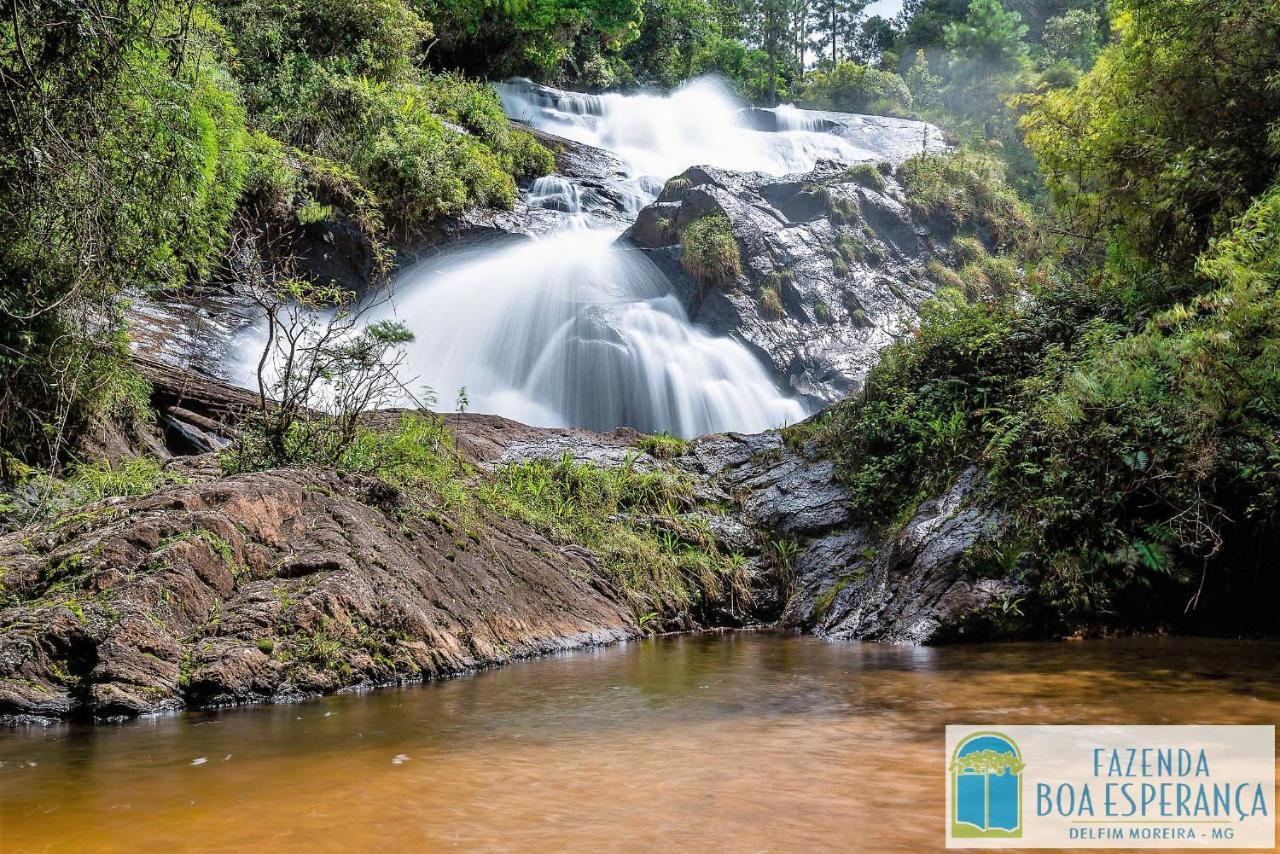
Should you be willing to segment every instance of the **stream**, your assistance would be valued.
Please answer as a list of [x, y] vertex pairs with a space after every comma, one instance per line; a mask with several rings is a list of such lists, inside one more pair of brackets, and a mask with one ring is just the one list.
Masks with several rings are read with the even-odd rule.
[[0, 731], [0, 848], [7, 852], [76, 851], [249, 851], [408, 850], [563, 851], [733, 849], [735, 840], [751, 839], [751, 850], [923, 851], [940, 849], [943, 830], [943, 725], [950, 723], [1273, 723], [1280, 719], [1280, 642], [1151, 639], [929, 648], [824, 641], [812, 638], [741, 632], [674, 636], [520, 662], [469, 678], [302, 703], [156, 717], [116, 726], [52, 726]]

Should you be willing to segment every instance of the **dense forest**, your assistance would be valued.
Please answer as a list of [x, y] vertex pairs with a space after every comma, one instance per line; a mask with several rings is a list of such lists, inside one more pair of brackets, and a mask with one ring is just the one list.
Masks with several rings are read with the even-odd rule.
[[[474, 206], [511, 207], [520, 182], [554, 169], [553, 153], [507, 119], [489, 82], [515, 75], [580, 90], [672, 87], [700, 74], [722, 75], [747, 101], [922, 118], [942, 126], [953, 145], [948, 154], [913, 157], [898, 172], [918, 211], [956, 233], [965, 264], [931, 271], [942, 287], [911, 334], [888, 350], [858, 394], [786, 434], [835, 458], [859, 519], [888, 528], [964, 469], [975, 465], [1013, 524], [969, 556], [974, 573], [1024, 577], [1058, 624], [1176, 624], [1184, 610], [1245, 611], [1273, 600], [1280, 516], [1280, 3], [1275, 0], [912, 0], [894, 21], [865, 15], [862, 0], [201, 0], [109, 0], [105, 3], [14, 1], [0, 23], [0, 477], [13, 486], [51, 472], [58, 479], [103, 476], [77, 442], [85, 427], [106, 418], [147, 418], [147, 387], [130, 362], [125, 308], [136, 295], [181, 290], [242, 276], [247, 252], [263, 267], [310, 222], [339, 219], [352, 227], [385, 274], [394, 253], [438, 220]], [[404, 330], [385, 326], [330, 359], [326, 371], [362, 371], [404, 341]], [[345, 299], [288, 273], [268, 277], [282, 299], [328, 305]], [[303, 457], [285, 422], [242, 469]], [[345, 447], [306, 459], [343, 460]]]

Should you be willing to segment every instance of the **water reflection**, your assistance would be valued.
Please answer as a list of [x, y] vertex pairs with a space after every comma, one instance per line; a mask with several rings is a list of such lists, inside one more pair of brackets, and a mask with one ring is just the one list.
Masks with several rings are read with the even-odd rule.
[[471, 678], [301, 704], [175, 716], [98, 729], [71, 726], [0, 733], [0, 846], [4, 851], [165, 849], [240, 850], [434, 849], [447, 846], [486, 850], [633, 850], [657, 847], [746, 847], [758, 850], [933, 850], [942, 842], [942, 727], [947, 723], [1273, 723], [1280, 718], [1280, 644], [1167, 639], [926, 649], [735, 633], [665, 639], [526, 662]]

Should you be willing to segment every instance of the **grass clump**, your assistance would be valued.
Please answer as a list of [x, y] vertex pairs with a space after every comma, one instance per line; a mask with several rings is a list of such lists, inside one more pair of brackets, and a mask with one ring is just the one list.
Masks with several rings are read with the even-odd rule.
[[81, 510], [86, 506], [106, 499], [148, 495], [168, 484], [185, 482], [185, 477], [166, 470], [154, 457], [126, 457], [118, 462], [103, 459], [73, 465], [60, 477], [34, 471], [10, 461], [15, 470], [12, 492], [0, 495], [0, 520], [12, 524], [52, 520], [54, 529], [101, 517], [111, 512], [106, 508], [98, 510]]
[[761, 285], [757, 295], [762, 309], [766, 317], [774, 319], [779, 319], [786, 316], [785, 308], [781, 298], [778, 286], [770, 281]]
[[742, 271], [741, 254], [729, 220], [724, 214], [711, 214], [698, 218], [686, 226], [681, 236], [682, 250], [681, 264], [702, 286], [720, 285], [733, 281]]
[[846, 171], [845, 176], [848, 180], [879, 193], [884, 193], [887, 187], [885, 176], [878, 166], [871, 163], [860, 163], [849, 167]]
[[635, 442], [636, 447], [658, 460], [667, 460], [682, 455], [686, 452], [689, 443], [685, 440], [665, 432], [654, 435], [642, 437]]
[[538, 460], [500, 468], [494, 480], [480, 489], [480, 498], [491, 510], [523, 520], [557, 542], [580, 544], [595, 553], [604, 572], [624, 590], [633, 611], [646, 628], [657, 630], [707, 613], [713, 607], [737, 613], [750, 599], [743, 558], [721, 552], [705, 521], [698, 517], [692, 481], [681, 474], [639, 470], [631, 464], [609, 469], [575, 461], [567, 454], [558, 461]]

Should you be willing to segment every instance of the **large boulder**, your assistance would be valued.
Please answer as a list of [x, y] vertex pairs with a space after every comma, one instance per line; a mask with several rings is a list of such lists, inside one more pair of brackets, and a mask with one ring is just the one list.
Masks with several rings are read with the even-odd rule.
[[[926, 226], [914, 222], [888, 162], [850, 166], [823, 161], [809, 173], [780, 177], [701, 166], [692, 168], [668, 182], [656, 202], [644, 209], [621, 240], [646, 252], [671, 277], [693, 320], [743, 341], [760, 353], [795, 392], [822, 403], [835, 402], [858, 388], [881, 350], [913, 327], [920, 306], [938, 287], [926, 276], [926, 262], [940, 251]], [[713, 214], [728, 218], [741, 258], [741, 273], [730, 281], [711, 283], [696, 280], [684, 267], [682, 237], [690, 223]]]

